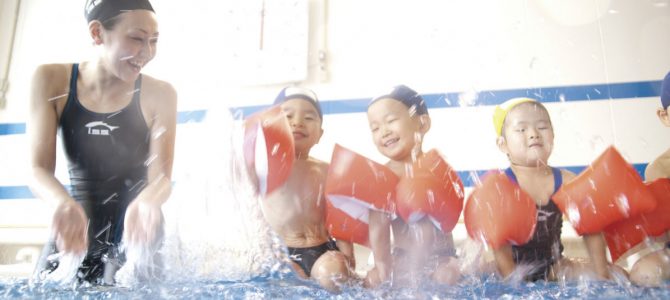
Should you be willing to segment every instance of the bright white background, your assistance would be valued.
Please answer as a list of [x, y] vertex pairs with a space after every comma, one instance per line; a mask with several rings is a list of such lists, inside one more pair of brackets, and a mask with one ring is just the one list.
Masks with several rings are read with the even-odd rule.
[[[404, 83], [424, 94], [455, 92], [469, 97], [483, 90], [491, 90], [660, 80], [670, 68], [670, 0], [510, 0], [506, 1], [486, 0], [456, 1], [431, 0], [267, 0], [261, 48], [261, 0], [200, 0], [188, 3], [176, 0], [153, 0], [161, 30], [157, 56], [144, 72], [171, 82], [179, 92], [179, 111], [204, 110], [224, 110], [228, 108], [270, 104], [283, 85], [296, 84], [311, 88], [324, 100], [366, 99], [385, 92], [393, 85]], [[550, 162], [556, 166], [587, 165], [609, 144], [615, 144], [631, 163], [647, 163], [670, 146], [670, 129], [664, 128], [655, 116], [658, 98], [594, 101], [556, 102], [547, 104], [556, 129], [556, 147]], [[20, 4], [13, 54], [9, 67], [7, 102], [0, 111], [0, 123], [22, 123], [26, 121], [30, 78], [35, 67], [42, 63], [83, 61], [98, 51], [91, 44], [83, 14], [83, 0], [22, 0]], [[427, 137], [425, 148], [438, 148], [457, 170], [489, 169], [506, 166], [507, 162], [495, 146], [491, 117], [492, 107], [479, 105], [476, 100], [471, 105], [431, 110], [433, 126]], [[311, 154], [328, 162], [334, 143], [339, 143], [376, 160], [384, 161], [371, 144], [365, 113], [325, 115], [325, 135]], [[2, 135], [0, 139], [0, 186], [27, 185], [27, 140], [25, 135]], [[49, 221], [49, 210], [37, 200], [0, 200], [0, 226], [43, 226]], [[185, 177], [184, 169], [203, 146], [190, 144], [207, 123], [179, 124], [174, 180]], [[18, 0], [1, 0], [2, 16], [0, 35], [2, 45], [8, 45], [10, 18], [4, 18], [15, 6]], [[58, 174], [66, 184], [66, 160], [59, 154]], [[7, 67], [8, 48], [0, 48], [0, 69]]]

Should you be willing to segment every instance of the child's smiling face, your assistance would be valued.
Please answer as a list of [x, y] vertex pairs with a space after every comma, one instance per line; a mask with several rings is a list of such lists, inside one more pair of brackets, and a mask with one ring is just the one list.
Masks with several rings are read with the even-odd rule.
[[507, 154], [512, 164], [533, 167], [542, 165], [546, 165], [553, 149], [554, 135], [553, 129], [549, 115], [545, 108], [535, 103], [522, 103], [512, 109], [505, 118], [502, 137], [498, 138], [498, 145], [501, 151]]
[[316, 144], [318, 143], [323, 133], [321, 126], [321, 119], [315, 107], [309, 101], [302, 99], [296, 98], [285, 101], [281, 105], [282, 110], [285, 114], [287, 119], [294, 139], [296, 153], [308, 154], [309, 150]]
[[410, 113], [410, 109], [401, 102], [390, 98], [384, 98], [376, 101], [368, 107], [367, 114], [373, 141], [379, 152], [390, 159], [396, 161], [405, 161], [411, 158], [412, 151], [416, 146], [420, 146], [421, 140], [423, 135], [421, 121], [419, 117]]

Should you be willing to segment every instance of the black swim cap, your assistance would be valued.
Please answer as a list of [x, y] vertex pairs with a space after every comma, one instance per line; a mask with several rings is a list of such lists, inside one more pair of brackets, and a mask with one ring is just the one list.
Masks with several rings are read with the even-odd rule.
[[661, 104], [662, 102], [663, 109], [667, 109], [670, 104], [670, 71], [665, 77], [663, 81], [662, 80], [661, 99]]
[[428, 114], [428, 110], [424, 100], [417, 92], [410, 88], [404, 85], [399, 85], [394, 87], [390, 93], [380, 96], [376, 97], [369, 103], [368, 107], [377, 101], [386, 98], [390, 98], [398, 101], [404, 104], [409, 108], [414, 108], [417, 115], [421, 115]]
[[103, 22], [120, 14], [127, 11], [142, 9], [155, 12], [152, 6], [148, 0], [87, 0], [85, 7], [85, 16], [88, 23], [89, 22], [96, 20]]
[[305, 100], [311, 103], [315, 108], [320, 118], [323, 120], [323, 115], [322, 110], [316, 95], [313, 91], [305, 88], [293, 87], [284, 87], [280, 92], [275, 99], [273, 104], [279, 104], [292, 99], [296, 99], [296, 98]]

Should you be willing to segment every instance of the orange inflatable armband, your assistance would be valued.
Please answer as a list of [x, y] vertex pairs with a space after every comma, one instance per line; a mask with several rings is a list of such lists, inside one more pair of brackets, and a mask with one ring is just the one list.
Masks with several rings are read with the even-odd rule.
[[463, 185], [457, 174], [453, 169], [441, 156], [437, 150], [431, 150], [413, 164], [410, 174], [401, 178], [396, 188], [396, 208], [399, 216], [408, 224], [415, 222], [426, 216], [443, 232], [451, 232], [458, 221], [463, 207], [464, 194]]
[[563, 185], [553, 198], [554, 202], [568, 219], [578, 234], [582, 235], [600, 232], [607, 226], [618, 221], [644, 213], [649, 212], [655, 208], [656, 202], [652, 194], [645, 186], [640, 177], [633, 167], [629, 165], [615, 148], [610, 146], [586, 169], [573, 180]]
[[520, 245], [527, 243], [531, 238], [534, 232], [537, 219], [537, 209], [534, 200], [503, 172], [497, 171], [491, 171], [485, 175], [482, 183], [475, 188], [470, 195], [464, 209], [464, 219], [467, 231], [470, 237], [488, 244], [494, 249], [498, 249], [502, 246], [507, 244]]
[[295, 153], [293, 137], [287, 120], [279, 105], [254, 114], [248, 117], [244, 122], [245, 133], [244, 134], [244, 154], [246, 166], [250, 172], [261, 195], [266, 195], [272, 192], [285, 183], [289, 176], [291, 171]]
[[649, 189], [656, 199], [657, 207], [651, 212], [642, 214], [638, 216], [629, 218], [605, 227], [604, 234], [611, 255], [614, 262], [629, 250], [642, 242], [648, 237], [658, 236], [670, 229], [670, 179], [662, 178], [646, 184]]
[[368, 228], [368, 223], [350, 215], [346, 212], [335, 207], [330, 201], [326, 201], [327, 208], [326, 219], [326, 225], [330, 235], [338, 240], [342, 240], [359, 244], [369, 247]]
[[390, 169], [341, 146], [336, 144], [333, 153], [328, 173], [325, 191], [326, 198], [329, 203], [326, 224], [331, 234], [335, 238], [366, 245], [368, 244], [368, 226], [369, 210], [372, 209], [394, 213], [394, 207], [393, 200], [398, 178]]

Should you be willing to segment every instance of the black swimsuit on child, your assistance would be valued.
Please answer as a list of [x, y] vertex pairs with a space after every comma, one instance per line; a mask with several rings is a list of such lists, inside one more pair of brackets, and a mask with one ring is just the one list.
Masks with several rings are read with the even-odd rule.
[[330, 240], [318, 246], [303, 248], [296, 248], [288, 247], [289, 256], [291, 260], [298, 264], [309, 278], [311, 275], [311, 269], [315, 263], [318, 258], [325, 253], [332, 250], [339, 251], [335, 241], [334, 240]]
[[[552, 266], [557, 261], [562, 258], [562, 254], [564, 249], [560, 239], [562, 230], [562, 213], [551, 198], [546, 205], [541, 206], [537, 206], [537, 223], [532, 238], [526, 244], [517, 246], [512, 246], [513, 256], [515, 264], [528, 264], [534, 267], [524, 279], [531, 281], [542, 280], [547, 280]], [[562, 175], [559, 169], [552, 168], [554, 179], [554, 195], [562, 185]], [[517, 179], [511, 168], [505, 170], [506, 175], [514, 182], [518, 184]]]

